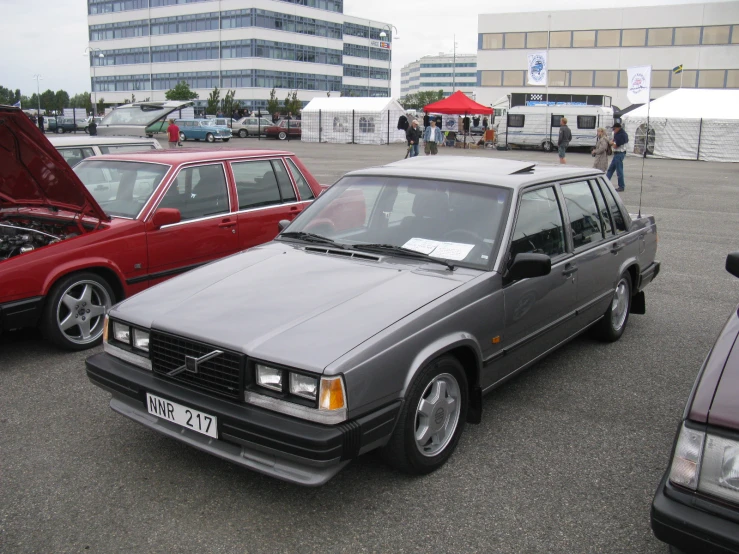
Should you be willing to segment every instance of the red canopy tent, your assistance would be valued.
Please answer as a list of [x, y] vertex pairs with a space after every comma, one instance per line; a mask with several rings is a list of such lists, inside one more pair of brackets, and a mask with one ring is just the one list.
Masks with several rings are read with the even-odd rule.
[[458, 115], [468, 115], [472, 114], [491, 115], [493, 112], [492, 108], [485, 106], [474, 101], [460, 91], [456, 91], [446, 99], [424, 106], [424, 112], [429, 113], [436, 113]]

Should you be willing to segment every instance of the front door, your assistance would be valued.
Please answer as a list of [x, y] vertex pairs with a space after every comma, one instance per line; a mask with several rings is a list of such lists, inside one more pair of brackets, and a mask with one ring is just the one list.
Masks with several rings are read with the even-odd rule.
[[172, 182], [157, 208], [175, 208], [181, 212], [181, 222], [155, 230], [150, 228], [147, 234], [149, 257], [150, 284], [154, 284], [166, 278], [238, 251], [239, 243], [237, 216], [231, 213], [228, 190], [223, 163], [184, 167]]

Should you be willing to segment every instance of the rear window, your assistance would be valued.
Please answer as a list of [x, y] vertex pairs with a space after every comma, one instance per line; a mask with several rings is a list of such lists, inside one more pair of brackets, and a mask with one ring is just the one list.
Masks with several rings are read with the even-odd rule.
[[156, 149], [153, 144], [146, 144], [141, 143], [137, 144], [98, 146], [103, 154], [112, 154], [126, 152], [143, 151]]

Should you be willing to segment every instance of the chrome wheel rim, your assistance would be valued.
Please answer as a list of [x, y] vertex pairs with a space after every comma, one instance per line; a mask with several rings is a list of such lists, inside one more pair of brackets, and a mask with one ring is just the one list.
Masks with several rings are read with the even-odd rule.
[[211, 134], [207, 134], [206, 137], [207, 142], [214, 142], [215, 139], [213, 135]]
[[423, 456], [432, 457], [437, 455], [444, 450], [453, 437], [458, 424], [461, 407], [461, 400], [459, 384], [453, 375], [445, 373], [435, 377], [426, 387], [417, 406], [415, 419], [414, 436], [417, 449]]
[[186, 138], [184, 134], [185, 133], [180, 133], [179, 137], [180, 141], [184, 141]]
[[629, 293], [628, 286], [625, 279], [621, 279], [618, 284], [614, 293], [611, 308], [611, 318], [612, 326], [615, 331], [619, 331], [624, 326], [628, 311]]
[[287, 136], [285, 132], [280, 132], [278, 136], [280, 140], [285, 140]]
[[72, 284], [62, 294], [56, 308], [57, 326], [64, 337], [69, 341], [75, 344], [88, 344], [97, 340], [103, 334], [104, 316], [112, 304], [111, 297], [105, 288], [95, 281], [83, 280]]

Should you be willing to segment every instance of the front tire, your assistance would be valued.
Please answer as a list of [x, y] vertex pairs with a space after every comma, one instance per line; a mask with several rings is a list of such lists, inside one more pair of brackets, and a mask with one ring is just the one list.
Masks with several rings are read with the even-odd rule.
[[55, 284], [47, 298], [42, 319], [41, 328], [45, 338], [60, 348], [73, 351], [80, 351], [96, 345], [102, 341], [104, 317], [108, 310], [112, 307], [115, 296], [111, 287], [106, 280], [92, 272], [81, 272], [66, 276]]
[[247, 138], [248, 136], [248, 131], [245, 129], [240, 129], [238, 133], [239, 137], [242, 138]]
[[60, 127], [57, 127], [56, 129], [56, 133], [59, 134], [64, 134], [64, 129]]
[[632, 295], [632, 284], [629, 272], [624, 272], [620, 277], [611, 302], [603, 317], [593, 328], [593, 332], [596, 337], [607, 342], [616, 342], [623, 334], [627, 324], [630, 311]]
[[287, 133], [283, 131], [281, 131], [280, 133], [279, 131], [278, 138], [280, 140], [286, 140], [287, 136]]
[[382, 455], [386, 463], [407, 473], [414, 474], [428, 474], [440, 468], [451, 456], [463, 431], [466, 419], [468, 406], [468, 383], [463, 367], [457, 359], [451, 356], [443, 356], [431, 362], [421, 371], [410, 386], [394, 432], [388, 443], [382, 450]]
[[180, 142], [184, 142], [186, 140], [186, 136], [185, 136], [184, 132], [180, 132], [179, 134], [179, 138]]
[[205, 138], [207, 142], [211, 143], [215, 142], [215, 138], [213, 134], [211, 133], [207, 133]]

